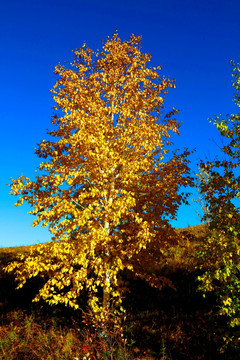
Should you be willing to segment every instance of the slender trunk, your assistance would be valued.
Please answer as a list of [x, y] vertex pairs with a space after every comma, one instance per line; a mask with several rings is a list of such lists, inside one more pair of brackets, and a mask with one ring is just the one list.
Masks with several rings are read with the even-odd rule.
[[[104, 279], [106, 284], [109, 284], [105, 286], [104, 285], [103, 292], [103, 307], [104, 309], [108, 309], [110, 307], [109, 294], [108, 289], [107, 289], [110, 284], [109, 268], [108, 270], [108, 267], [105, 273], [105, 279]], [[110, 232], [110, 230], [109, 221], [106, 221], [105, 224], [105, 230], [106, 236], [109, 236]], [[105, 254], [106, 258], [106, 262], [108, 265], [109, 261], [109, 259], [110, 253], [109, 255], [109, 250], [107, 249]]]
[[[105, 283], [107, 284], [103, 289], [103, 306], [106, 310], [107, 309], [110, 307], [110, 298], [108, 289], [110, 286], [110, 281], [109, 268], [107, 268], [105, 274]], [[109, 237], [111, 231], [109, 219], [108, 214], [104, 225], [105, 232], [105, 236], [108, 237]], [[113, 189], [114, 191], [114, 179], [111, 184], [110, 192], [110, 196], [107, 202], [109, 206], [110, 204], [110, 207], [113, 201], [112, 195], [111, 193]], [[106, 255], [106, 262], [107, 266], [110, 266], [110, 255], [109, 250], [110, 249], [106, 248], [105, 257]]]
[[[105, 283], [109, 285], [103, 287], [103, 308], [105, 309], [109, 309], [110, 305], [110, 295], [108, 289], [110, 285], [110, 280], [109, 269], [107, 268], [105, 275]], [[114, 191], [115, 183], [114, 174], [113, 175], [113, 181], [111, 182], [109, 198], [108, 198], [106, 193], [105, 198], [105, 199], [107, 206], [112, 204], [113, 200], [112, 195], [113, 189]], [[107, 238], [110, 234], [110, 228], [109, 217], [107, 214], [107, 218], [104, 225], [105, 233], [105, 234]], [[106, 258], [106, 263], [109, 264], [109, 262], [110, 255], [108, 247], [105, 254]], [[114, 111], [113, 113], [114, 108], [114, 104], [112, 102], [112, 121], [114, 124]], [[112, 170], [113, 172], [114, 173], [114, 167]]]
[[[106, 285], [106, 287], [103, 288], [103, 308], [105, 309], [109, 309], [110, 305], [110, 296]], [[110, 271], [106, 270], [105, 276], [105, 280], [110, 286], [110, 281], [109, 272]]]

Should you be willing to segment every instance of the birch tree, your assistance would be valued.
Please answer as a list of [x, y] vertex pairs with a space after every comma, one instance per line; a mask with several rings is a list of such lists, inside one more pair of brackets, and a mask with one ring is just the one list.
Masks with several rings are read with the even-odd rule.
[[188, 166], [188, 150], [180, 154], [170, 151], [172, 134], [179, 134], [179, 124], [175, 117], [177, 112], [174, 108], [164, 117], [164, 100], [169, 88], [175, 88], [174, 82], [160, 76], [160, 66], [150, 67], [151, 55], [141, 51], [141, 38], [133, 35], [126, 41], [121, 41], [117, 33], [107, 39], [99, 53], [92, 50], [85, 44], [74, 52], [75, 56], [73, 63], [67, 67], [60, 64], [54, 68], [58, 78], [52, 90], [53, 98], [56, 104], [52, 123], [53, 129], [48, 132], [49, 139], [40, 141], [36, 153], [41, 161], [35, 180], [22, 176], [11, 181], [11, 193], [20, 197], [16, 205], [22, 205], [25, 201], [33, 207], [30, 213], [36, 216], [32, 226], [47, 226], [52, 235], [52, 242], [38, 246], [30, 255], [22, 256], [20, 260], [9, 265], [7, 271], [14, 271], [20, 288], [30, 277], [41, 276], [46, 280], [35, 300], [42, 298], [51, 304], [63, 303], [78, 309], [78, 299], [83, 291], [87, 291], [89, 298], [89, 304], [95, 313], [108, 306], [121, 303], [122, 292], [119, 280], [119, 273], [126, 269], [145, 279], [155, 286], [161, 287], [165, 279], [147, 272], [143, 264], [150, 260], [152, 266], [160, 259], [156, 255], [162, 253], [172, 238], [172, 229], [168, 221], [175, 218], [180, 205], [187, 202], [187, 194], [181, 189], [192, 184]]

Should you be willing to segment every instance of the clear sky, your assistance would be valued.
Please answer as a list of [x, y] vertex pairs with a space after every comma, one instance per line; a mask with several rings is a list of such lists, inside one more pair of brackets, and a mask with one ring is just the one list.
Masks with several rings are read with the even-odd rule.
[[[131, 34], [142, 35], [142, 50], [152, 54], [152, 64], [162, 64], [162, 75], [176, 79], [176, 89], [167, 94], [166, 109], [174, 107], [180, 110], [178, 120], [183, 124], [180, 130], [181, 136], [172, 138], [176, 148], [196, 148], [195, 154], [191, 156], [191, 169], [196, 172], [198, 159], [213, 158], [218, 150], [214, 142], [220, 141], [213, 125], [209, 124], [208, 118], [220, 113], [225, 114], [237, 111], [232, 100], [233, 91], [230, 60], [239, 60], [240, 50], [240, 23], [239, 18], [240, 4], [239, 0], [114, 0], [2, 0], [0, 4], [0, 119], [1, 123], [0, 142], [1, 165], [0, 186], [0, 247], [40, 243], [51, 239], [47, 229], [30, 227], [34, 218], [28, 214], [29, 206], [13, 207], [14, 202], [18, 199], [9, 194], [8, 184], [10, 177], [14, 178], [23, 175], [34, 178], [34, 171], [39, 164], [39, 160], [34, 152], [37, 143], [46, 137], [46, 129], [49, 128], [54, 104], [49, 90], [55, 84], [54, 66], [65, 61], [69, 62], [73, 60], [73, 50], [81, 46], [84, 41], [95, 50], [101, 48], [102, 42], [117, 29], [122, 39], [128, 39]], [[198, 206], [192, 201], [190, 206], [180, 208], [178, 220], [173, 226], [184, 227], [200, 223], [200, 219], [196, 213]]]

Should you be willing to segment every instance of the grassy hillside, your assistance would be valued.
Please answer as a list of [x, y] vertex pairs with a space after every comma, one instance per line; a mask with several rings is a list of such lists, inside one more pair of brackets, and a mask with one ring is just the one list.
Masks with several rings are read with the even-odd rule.
[[122, 274], [130, 289], [124, 300], [124, 305], [126, 309], [126, 318], [123, 325], [124, 333], [124, 341], [117, 327], [110, 321], [108, 325], [109, 332], [107, 337], [101, 338], [99, 334], [90, 323], [88, 317], [83, 318], [82, 312], [59, 306], [51, 307], [42, 302], [38, 303], [31, 302], [40, 285], [40, 279], [32, 279], [21, 290], [15, 290], [16, 285], [13, 277], [3, 271], [3, 267], [8, 263], [16, 259], [17, 254], [30, 251], [31, 247], [0, 248], [0, 358], [8, 360], [13, 359], [90, 359], [172, 359], [176, 360], [187, 359], [238, 359], [238, 354], [231, 351], [222, 355], [217, 352], [218, 342], [218, 336], [224, 327], [224, 323], [217, 323], [212, 321], [212, 310], [215, 303], [214, 296], [203, 297], [197, 290], [198, 285], [196, 279], [198, 272], [195, 251], [199, 242], [203, 240], [207, 230], [206, 226], [201, 225], [178, 230], [176, 232], [182, 236], [182, 240], [170, 249], [164, 266], [159, 266], [159, 271], [171, 280], [174, 288], [166, 287], [161, 291], [152, 288], [144, 281], [136, 279], [128, 274]]

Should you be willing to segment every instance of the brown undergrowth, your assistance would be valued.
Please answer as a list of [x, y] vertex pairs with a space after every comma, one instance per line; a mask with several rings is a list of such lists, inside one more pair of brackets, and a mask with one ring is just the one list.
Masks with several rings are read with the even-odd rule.
[[[123, 278], [127, 283], [129, 290], [124, 299], [125, 313], [112, 317], [110, 313], [105, 323], [103, 333], [91, 317], [91, 313], [84, 307], [84, 299], [80, 299], [83, 311], [74, 311], [65, 307], [50, 307], [43, 303], [32, 304], [31, 301], [39, 287], [38, 279], [30, 281], [20, 290], [15, 290], [16, 285], [13, 277], [0, 270], [0, 358], [4, 360], [70, 359], [75, 360], [107, 359], [122, 360], [144, 359], [149, 360], [198, 360], [212, 359], [231, 360], [238, 359], [237, 354], [233, 352], [222, 354], [217, 353], [218, 335], [224, 327], [224, 323], [214, 323], [211, 318], [215, 298], [209, 296], [204, 299], [197, 289], [197, 261], [194, 255], [199, 241], [203, 238], [206, 230], [203, 226], [177, 230], [181, 235], [181, 239], [175, 247], [170, 248], [165, 261], [156, 271], [169, 278], [175, 288], [166, 287], [161, 291], [150, 287], [145, 281], [137, 279], [124, 273]], [[1, 268], [16, 258], [17, 253], [24, 251], [29, 251], [29, 247], [0, 249], [0, 260]]]

